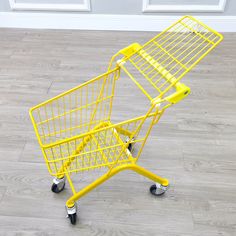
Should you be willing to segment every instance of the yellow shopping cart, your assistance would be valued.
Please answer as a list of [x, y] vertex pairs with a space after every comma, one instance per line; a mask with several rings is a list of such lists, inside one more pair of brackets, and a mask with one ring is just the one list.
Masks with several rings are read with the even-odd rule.
[[[93, 189], [119, 172], [128, 169], [132, 170], [156, 182], [150, 188], [150, 192], [154, 195], [161, 195], [168, 189], [168, 180], [150, 172], [137, 164], [137, 162], [152, 128], [157, 123], [167, 108], [183, 99], [190, 93], [190, 88], [178, 81], [223, 40], [222, 35], [190, 16], [185, 16], [171, 26], [143, 45], [135, 43], [121, 50], [112, 57], [107, 72], [85, 83], [36, 106], [30, 110], [30, 116], [50, 174], [54, 176], [52, 191], [58, 193], [64, 189], [66, 176], [73, 194], [66, 202], [67, 213], [72, 224], [76, 224], [76, 201]], [[150, 101], [146, 113], [131, 119], [116, 123], [113, 122], [112, 114], [113, 100], [115, 96], [115, 86], [122, 70]], [[73, 173], [98, 169], [103, 167], [107, 169], [106, 173], [78, 192], [75, 188], [71, 177]], [[135, 155], [132, 149], [135, 144]]]

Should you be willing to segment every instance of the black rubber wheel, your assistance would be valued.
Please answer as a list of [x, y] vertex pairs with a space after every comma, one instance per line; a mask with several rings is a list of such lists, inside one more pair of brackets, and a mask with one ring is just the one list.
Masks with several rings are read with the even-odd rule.
[[69, 214], [68, 216], [72, 225], [75, 225], [76, 223], [77, 217], [76, 213], [72, 214]]
[[132, 149], [132, 144], [130, 143], [127, 148], [128, 148], [128, 149], [131, 153]]
[[59, 189], [57, 184], [53, 183], [52, 188], [51, 186], [51, 191], [55, 193], [59, 193], [64, 190], [65, 184], [65, 182], [62, 187], [62, 188]]
[[160, 196], [164, 194], [165, 192], [166, 191], [162, 191], [159, 193], [156, 192], [157, 188], [155, 184], [154, 184], [150, 186], [150, 193], [155, 196]]

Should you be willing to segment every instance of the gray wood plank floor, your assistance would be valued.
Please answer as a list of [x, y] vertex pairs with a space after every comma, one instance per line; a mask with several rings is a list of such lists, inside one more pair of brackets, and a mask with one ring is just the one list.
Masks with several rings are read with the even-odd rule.
[[[140, 160], [140, 164], [165, 177], [169, 178], [171, 187], [164, 197], [156, 198], [149, 194], [150, 181], [129, 171], [121, 173], [95, 190], [79, 201], [79, 222], [73, 227], [65, 217], [66, 213], [64, 207], [65, 202], [71, 193], [69, 187], [59, 195], [53, 194], [50, 190], [52, 178], [48, 175], [28, 114], [29, 108], [57, 94], [75, 86], [105, 71], [111, 56], [120, 49], [135, 41], [142, 43], [154, 36], [154, 32], [113, 32], [91, 31], [34, 30], [0, 29], [0, 228], [0, 235], [147, 235], [158, 235], [231, 236], [236, 235], [236, 118], [236, 69], [236, 34], [225, 34], [225, 40], [198, 66], [183, 81], [192, 88], [192, 93], [188, 98], [166, 112], [159, 124], [153, 131]], [[135, 92], [130, 93], [131, 88], [125, 77], [117, 81], [122, 89], [116, 111], [117, 120], [128, 117], [137, 109], [141, 109], [142, 99], [137, 98], [138, 104], [129, 104], [129, 99], [139, 94]], [[79, 187], [86, 185], [98, 172], [79, 174], [76, 178]]]

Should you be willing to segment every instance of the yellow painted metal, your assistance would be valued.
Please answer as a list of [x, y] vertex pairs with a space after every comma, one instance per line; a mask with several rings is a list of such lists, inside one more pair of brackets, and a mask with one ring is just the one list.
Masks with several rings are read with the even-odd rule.
[[127, 169], [134, 171], [139, 174], [144, 176], [154, 181], [155, 182], [162, 184], [164, 186], [168, 186], [169, 184], [168, 180], [159, 176], [155, 174], [136, 164], [128, 164], [126, 165], [118, 166], [112, 169], [109, 175], [108, 174], [104, 174], [104, 175], [97, 179], [93, 182], [80, 191], [75, 194], [70, 198], [67, 200], [66, 205], [68, 207], [73, 207], [76, 201], [101, 184], [107, 180], [112, 177], [116, 174], [124, 170], [128, 170]]
[[[65, 172], [66, 174], [68, 168], [77, 156], [77, 154], [80, 154], [88, 143], [90, 142], [93, 137], [93, 135], [89, 135], [89, 134], [83, 138], [82, 143], [81, 141], [77, 147], [76, 145], [76, 148], [71, 157], [71, 158], [65, 161], [58, 171], [59, 175], [58, 173], [57, 178], [63, 178]], [[107, 126], [110, 124], [107, 122], [102, 122], [93, 128], [95, 129], [93, 130], [99, 130], [97, 129], [102, 128]], [[99, 145], [96, 139], [95, 140], [96, 144]], [[100, 147], [99, 149], [101, 149]]]
[[[143, 45], [136, 43], [134, 43], [120, 51], [113, 59], [114, 61], [121, 53], [124, 57], [118, 63], [129, 77], [136, 83], [141, 90], [150, 100], [157, 101], [168, 95], [168, 92], [173, 93], [172, 89], [176, 89], [176, 95], [172, 96], [170, 102], [176, 103], [183, 98], [190, 92], [189, 88], [185, 87], [185, 91], [180, 92], [184, 86], [178, 81], [185, 75], [195, 66], [213, 49], [224, 39], [222, 35], [191, 16], [184, 16], [171, 26]], [[136, 71], [139, 73], [132, 74], [132, 71]]]
[[[107, 72], [87, 82], [38, 105], [30, 109], [30, 116], [50, 174], [59, 178], [66, 176], [71, 187], [73, 195], [67, 202], [68, 207], [73, 206], [74, 202], [97, 186], [113, 176], [117, 173], [126, 169], [130, 169], [165, 186], [169, 185], [168, 181], [144, 169], [136, 164], [141, 154], [153, 126], [157, 124], [166, 109], [186, 97], [190, 92], [190, 88], [179, 81], [187, 73], [214, 48], [222, 41], [223, 36], [191, 16], [185, 16], [142, 46], [136, 42], [121, 50], [112, 57]], [[112, 123], [112, 115], [113, 99], [115, 95], [115, 87], [117, 80], [120, 76], [121, 70], [125, 73], [151, 102], [146, 114], [117, 123]], [[107, 168], [107, 173], [77, 193], [70, 175], [74, 173], [97, 169], [98, 168]], [[127, 150], [130, 144], [135, 145], [136, 155]]]

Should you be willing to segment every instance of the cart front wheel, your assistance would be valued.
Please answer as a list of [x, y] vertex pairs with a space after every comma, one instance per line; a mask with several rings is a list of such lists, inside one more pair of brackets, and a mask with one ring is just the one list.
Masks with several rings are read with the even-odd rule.
[[169, 186], [164, 186], [158, 183], [151, 185], [150, 188], [150, 193], [155, 196], [160, 196], [162, 195], [167, 191], [168, 187]]
[[59, 193], [64, 190], [65, 184], [65, 178], [60, 178], [62, 179], [56, 178], [53, 180], [52, 188], [51, 186], [51, 191], [55, 193]]
[[77, 214], [75, 213], [73, 214], [68, 214], [68, 216], [72, 225], [75, 225], [76, 223], [77, 218]]
[[76, 203], [74, 206], [69, 208], [70, 207], [66, 207], [67, 211], [67, 217], [69, 218], [72, 225], [75, 225], [77, 220], [77, 215], [76, 211], [77, 213], [77, 208]]

